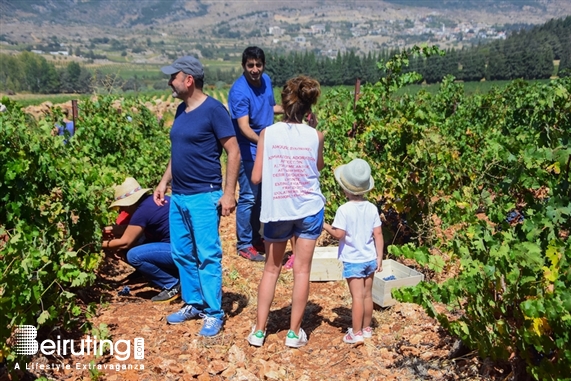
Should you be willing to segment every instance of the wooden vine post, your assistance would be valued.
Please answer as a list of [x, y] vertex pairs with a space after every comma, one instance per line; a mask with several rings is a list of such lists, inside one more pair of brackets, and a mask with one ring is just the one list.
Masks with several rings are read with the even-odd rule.
[[[359, 98], [360, 94], [360, 87], [361, 81], [360, 83], [360, 78], [356, 78], [354, 94], [354, 100], [353, 109], [354, 113], [356, 110], [356, 104]], [[352, 138], [356, 132], [356, 120], [353, 124], [352, 128], [349, 132], [349, 137]]]

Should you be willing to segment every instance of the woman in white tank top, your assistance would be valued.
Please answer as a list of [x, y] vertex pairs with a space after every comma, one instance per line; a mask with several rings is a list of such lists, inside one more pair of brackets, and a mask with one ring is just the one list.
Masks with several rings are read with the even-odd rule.
[[264, 224], [264, 236], [267, 256], [263, 274], [258, 291], [257, 321], [247, 339], [251, 345], [262, 346], [266, 335], [266, 326], [287, 243], [290, 238], [295, 237], [295, 260], [293, 265], [294, 279], [290, 325], [286, 338], [285, 345], [291, 347], [301, 347], [307, 343], [307, 336], [301, 327], [302, 319], [307, 302], [309, 291], [309, 279], [312, 259], [316, 241], [322, 230], [325, 199], [321, 192], [319, 182], [319, 171], [324, 167], [323, 154], [323, 134], [315, 129], [317, 123], [314, 117], [309, 118], [309, 125], [303, 123], [304, 118], [311, 114], [311, 109], [320, 95], [320, 87], [317, 81], [304, 75], [288, 80], [282, 91], [282, 104], [284, 111], [284, 121], [265, 128], [260, 135], [256, 159], [252, 174], [252, 182], [257, 183], [262, 182], [261, 192], [262, 196], [260, 219]]

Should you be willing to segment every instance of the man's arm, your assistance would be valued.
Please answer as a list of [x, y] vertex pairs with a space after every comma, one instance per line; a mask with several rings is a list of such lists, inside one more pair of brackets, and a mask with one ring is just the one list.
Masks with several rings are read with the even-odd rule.
[[249, 114], [244, 116], [237, 119], [236, 120], [241, 133], [249, 140], [252, 142], [257, 144], [258, 140], [258, 136], [251, 127], [249, 123]]
[[257, 152], [251, 177], [251, 181], [255, 184], [259, 184], [262, 180], [263, 160], [265, 133], [265, 129], [260, 133], [260, 138], [257, 145]]
[[226, 172], [223, 194], [219, 202], [221, 206], [221, 213], [224, 217], [230, 215], [234, 210], [236, 206], [236, 201], [235, 196], [237, 180], [240, 166], [240, 152], [236, 137], [232, 136], [230, 137], [221, 139], [220, 141], [227, 155]]
[[170, 158], [166, 169], [159, 184], [156, 188], [153, 194], [153, 199], [155, 203], [159, 206], [164, 206], [167, 202], [164, 198], [168, 183], [172, 180], [172, 176], [171, 163], [172, 159]]
[[283, 114], [284, 111], [282, 105], [279, 105], [277, 104], [273, 106], [274, 115], [275, 114]]
[[320, 172], [324, 167], [325, 166], [324, 161], [323, 153], [324, 147], [324, 136], [322, 132], [321, 131], [317, 131], [319, 144], [318, 147], [318, 152], [317, 167]]

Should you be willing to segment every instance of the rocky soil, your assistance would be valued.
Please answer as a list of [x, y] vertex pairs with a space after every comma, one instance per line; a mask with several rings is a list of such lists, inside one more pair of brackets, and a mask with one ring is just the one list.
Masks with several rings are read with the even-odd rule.
[[[293, 277], [291, 270], [282, 270], [268, 324], [268, 334], [264, 347], [251, 347], [245, 339], [255, 321], [257, 288], [264, 264], [251, 262], [237, 256], [235, 249], [235, 217], [223, 218], [221, 229], [224, 251], [223, 307], [227, 315], [223, 332], [215, 338], [204, 338], [197, 335], [202, 322], [194, 321], [174, 326], [165, 324], [165, 316], [181, 307], [181, 302], [161, 304], [151, 302], [150, 298], [159, 291], [142, 280], [133, 280], [126, 277], [134, 270], [125, 264], [111, 259], [98, 272], [98, 282], [89, 292], [89, 299], [99, 301], [98, 314], [91, 319], [91, 324], [113, 340], [132, 340], [136, 337], [144, 338], [144, 359], [119, 361], [108, 353], [100, 357], [82, 356], [52, 358], [36, 357], [30, 362], [36, 364], [69, 364], [70, 369], [45, 371], [36, 370], [26, 376], [43, 376], [58, 380], [204, 380], [400, 380], [498, 380], [507, 378], [503, 371], [481, 360], [472, 352], [450, 359], [456, 340], [449, 335], [417, 305], [402, 303], [386, 308], [374, 306], [374, 336], [359, 347], [346, 344], [341, 340], [351, 321], [351, 299], [346, 282], [312, 282], [303, 327], [309, 338], [308, 345], [299, 349], [290, 349], [283, 344], [289, 325], [290, 302]], [[139, 369], [112, 370], [108, 367], [123, 364], [138, 365]], [[131, 295], [123, 296], [117, 295], [128, 284]], [[102, 369], [89, 369], [89, 364], [100, 365]], [[326, 243], [323, 238], [318, 243]]]

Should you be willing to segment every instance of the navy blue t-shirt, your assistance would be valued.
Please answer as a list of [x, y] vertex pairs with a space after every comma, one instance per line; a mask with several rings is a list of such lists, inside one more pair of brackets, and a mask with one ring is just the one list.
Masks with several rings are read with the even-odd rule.
[[169, 214], [170, 196], [165, 196], [168, 205], [160, 206], [156, 205], [151, 195], [146, 195], [132, 216], [129, 222], [129, 225], [139, 226], [144, 229], [145, 238], [145, 243], [160, 242], [170, 243]]
[[186, 104], [182, 102], [177, 109], [174, 122], [170, 132], [171, 146], [171, 158], [172, 190], [173, 194], [189, 195], [220, 190], [222, 186], [222, 175], [220, 159], [222, 148], [221, 140], [236, 135], [228, 112], [222, 103], [208, 96], [205, 101], [195, 109], [189, 112], [185, 112]]

